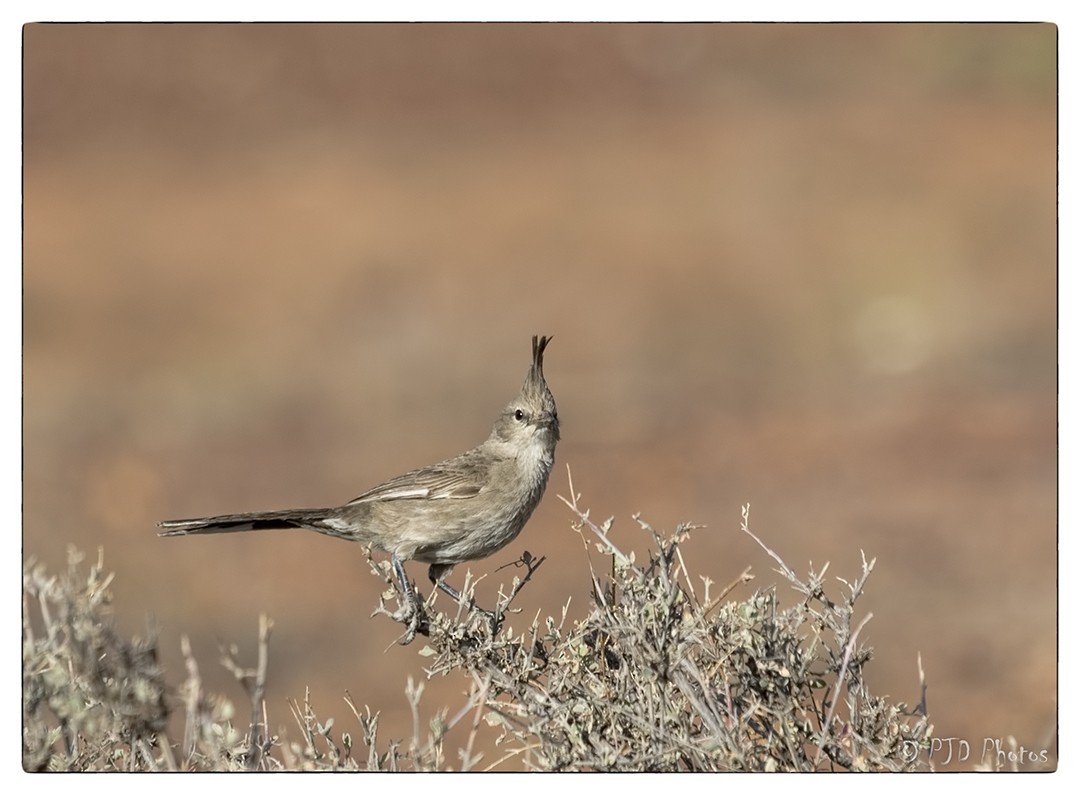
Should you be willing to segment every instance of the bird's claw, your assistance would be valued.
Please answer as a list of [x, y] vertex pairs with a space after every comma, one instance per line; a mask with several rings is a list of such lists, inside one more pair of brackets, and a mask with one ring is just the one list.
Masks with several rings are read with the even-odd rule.
[[505, 614], [501, 611], [496, 611], [494, 612], [483, 610], [490, 622], [491, 628], [491, 635], [494, 637], [498, 632], [505, 618]]
[[382, 601], [371, 615], [385, 615], [393, 621], [405, 626], [405, 632], [398, 641], [399, 645], [409, 645], [415, 638], [418, 633], [424, 635], [428, 635], [428, 624], [421, 608], [416, 603], [407, 603], [398, 609], [392, 612], [386, 608]]

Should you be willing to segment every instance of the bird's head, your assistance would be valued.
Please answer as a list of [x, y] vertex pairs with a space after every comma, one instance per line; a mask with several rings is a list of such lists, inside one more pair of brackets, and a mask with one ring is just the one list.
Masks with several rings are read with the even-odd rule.
[[532, 340], [532, 363], [520, 392], [503, 410], [493, 430], [493, 434], [503, 441], [518, 444], [538, 442], [552, 452], [560, 437], [558, 414], [554, 398], [546, 382], [543, 372], [543, 354], [552, 337], [534, 336]]

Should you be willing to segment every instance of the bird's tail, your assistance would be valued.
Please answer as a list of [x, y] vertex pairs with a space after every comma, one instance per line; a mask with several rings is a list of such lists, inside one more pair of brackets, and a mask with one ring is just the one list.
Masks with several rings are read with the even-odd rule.
[[163, 521], [158, 524], [162, 530], [158, 535], [165, 537], [198, 534], [225, 533], [269, 529], [300, 528], [311, 529], [322, 532], [324, 528], [321, 523], [331, 514], [332, 509], [326, 508], [298, 509], [224, 515], [211, 517]]

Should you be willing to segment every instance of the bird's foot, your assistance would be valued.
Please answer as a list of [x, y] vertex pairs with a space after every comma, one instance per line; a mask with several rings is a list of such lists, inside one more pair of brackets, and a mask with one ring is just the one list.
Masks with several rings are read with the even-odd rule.
[[490, 625], [491, 636], [493, 636], [497, 634], [505, 618], [505, 613], [499, 610], [491, 611], [480, 607], [474, 603], [471, 604], [472, 609], [486, 617]]
[[371, 616], [384, 615], [393, 621], [405, 626], [405, 632], [397, 642], [401, 645], [408, 645], [414, 640], [417, 634], [428, 635], [429, 627], [427, 619], [422, 607], [414, 601], [408, 601], [395, 611], [391, 611], [386, 608], [384, 602], [380, 599], [380, 603]]
[[465, 608], [470, 614], [475, 612], [484, 615], [490, 623], [492, 636], [496, 634], [504, 619], [505, 615], [502, 610], [490, 611], [480, 607], [471, 596], [471, 592], [467, 592], [468, 596], [464, 595], [445, 582], [440, 575], [436, 573], [436, 567], [433, 566], [429, 574], [430, 579], [437, 589], [442, 591], [453, 599], [460, 608]]
[[465, 603], [458, 602], [467, 609], [469, 615], [478, 614], [484, 617], [489, 622], [491, 636], [494, 637], [498, 632], [506, 616], [505, 612], [501, 610], [492, 611], [478, 606], [474, 600], [470, 599]]

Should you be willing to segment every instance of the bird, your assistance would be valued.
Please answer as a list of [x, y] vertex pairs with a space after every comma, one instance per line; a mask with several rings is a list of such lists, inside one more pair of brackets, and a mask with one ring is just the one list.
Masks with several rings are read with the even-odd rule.
[[462, 603], [462, 595], [444, 580], [456, 564], [488, 557], [517, 538], [543, 496], [554, 461], [555, 449], [561, 434], [556, 402], [545, 380], [542, 361], [551, 336], [532, 336], [532, 361], [521, 390], [499, 413], [485, 442], [457, 456], [392, 478], [337, 507], [288, 509], [161, 521], [159, 536], [168, 537], [291, 528], [300, 528], [374, 547], [388, 554], [406, 597], [406, 605], [394, 618], [408, 625], [407, 642], [411, 641], [419, 625], [420, 601], [404, 570], [403, 562], [413, 560], [428, 564], [428, 578], [435, 587]]

